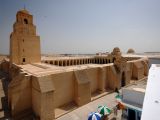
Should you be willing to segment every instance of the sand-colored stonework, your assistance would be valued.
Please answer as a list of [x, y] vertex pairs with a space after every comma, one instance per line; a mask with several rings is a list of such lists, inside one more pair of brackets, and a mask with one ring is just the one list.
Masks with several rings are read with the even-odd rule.
[[37, 26], [33, 25], [33, 16], [26, 10], [20, 10], [19, 12], [18, 10], [16, 17], [16, 21], [13, 26], [13, 31], [10, 36], [10, 59], [11, 63], [22, 64], [26, 64], [36, 62], [40, 62], [40, 56], [41, 58], [40, 51], [40, 37], [36, 35], [36, 27]]
[[[55, 113], [56, 109], [68, 104], [73, 103], [77, 106], [81, 106], [90, 102], [95, 94], [98, 95], [108, 91], [113, 91], [122, 87], [129, 84], [131, 80], [140, 80], [148, 75], [148, 58], [144, 57], [136, 56], [123, 56], [119, 48], [114, 48], [112, 53], [107, 55], [102, 55], [70, 57], [45, 57], [40, 61], [40, 43], [39, 38], [35, 34], [35, 27], [32, 23], [33, 19], [29, 12], [22, 10], [17, 13], [17, 21], [14, 25], [14, 31], [11, 35], [11, 48], [10, 61], [10, 65], [8, 61], [3, 61], [0, 66], [0, 69], [10, 72], [10, 78], [11, 80], [8, 89], [8, 98], [9, 104], [13, 118], [17, 119], [28, 116], [29, 114], [33, 114], [37, 119], [46, 120], [55, 120]], [[24, 24], [26, 17], [28, 22], [29, 26]], [[27, 33], [21, 31], [25, 30], [25, 27], [27, 27]], [[31, 47], [30, 44], [33, 44], [37, 47]], [[23, 58], [26, 58], [24, 63]], [[26, 46], [22, 45], [26, 43]], [[23, 53], [23, 49], [26, 51]]]

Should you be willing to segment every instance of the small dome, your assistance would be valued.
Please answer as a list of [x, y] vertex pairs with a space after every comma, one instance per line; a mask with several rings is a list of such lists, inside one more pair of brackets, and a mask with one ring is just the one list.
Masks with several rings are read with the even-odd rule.
[[27, 14], [29, 14], [29, 12], [25, 9], [23, 9], [18, 12], [21, 12]]
[[131, 48], [129, 49], [128, 49], [127, 53], [130, 54], [134, 54], [136, 52]]
[[113, 54], [114, 53], [120, 52], [120, 51], [119, 47], [115, 47], [113, 50]]
[[111, 54], [114, 55], [118, 56], [116, 55], [121, 56], [121, 52], [119, 48], [120, 47], [115, 47], [112, 52]]

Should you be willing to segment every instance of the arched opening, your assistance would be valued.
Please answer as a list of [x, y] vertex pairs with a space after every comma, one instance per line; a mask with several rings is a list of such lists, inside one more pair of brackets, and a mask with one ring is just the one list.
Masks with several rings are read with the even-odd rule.
[[105, 64], [105, 59], [103, 59], [103, 64]]
[[76, 60], [74, 60], [74, 65], [76, 65]]
[[62, 66], [62, 61], [59, 61], [59, 66]]
[[25, 63], [26, 61], [25, 57], [24, 59], [23, 57], [22, 62]]
[[126, 81], [125, 72], [123, 72], [122, 75], [121, 83], [121, 87], [124, 87], [126, 85]]
[[69, 60], [67, 60], [67, 66], [69, 66]]
[[26, 24], [28, 24], [28, 21], [25, 17], [24, 22]]
[[50, 64], [53, 64], [53, 61], [50, 61]]
[[80, 61], [81, 60], [77, 59], [77, 65], [80, 65]]

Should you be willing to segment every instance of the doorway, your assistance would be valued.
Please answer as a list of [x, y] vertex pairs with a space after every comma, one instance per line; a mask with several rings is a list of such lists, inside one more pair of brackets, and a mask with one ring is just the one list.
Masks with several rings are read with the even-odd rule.
[[128, 110], [128, 120], [136, 120], [136, 115], [135, 110], [129, 109]]
[[123, 72], [122, 75], [121, 83], [121, 87], [124, 87], [126, 85], [126, 81], [125, 72]]
[[23, 62], [25, 62], [25, 58], [23, 58]]

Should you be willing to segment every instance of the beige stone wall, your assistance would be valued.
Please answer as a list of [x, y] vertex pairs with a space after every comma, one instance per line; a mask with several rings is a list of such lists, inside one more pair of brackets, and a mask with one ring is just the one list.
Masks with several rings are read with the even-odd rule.
[[107, 88], [107, 71], [108, 67], [102, 67], [98, 68], [98, 89], [100, 92], [104, 92]]
[[[55, 117], [54, 112], [55, 106], [54, 93], [54, 89], [52, 83], [51, 76], [35, 77], [34, 75], [32, 78], [32, 108], [35, 115], [37, 119], [42, 118], [40, 119], [47, 120], [53, 120]], [[50, 81], [47, 80], [50, 79]], [[45, 81], [47, 82], [44, 82]]]
[[58, 107], [65, 104], [73, 101], [74, 99], [74, 83], [75, 79], [72, 71], [70, 72], [59, 73], [51, 75], [51, 78], [53, 83], [55, 87], [54, 98], [55, 96], [54, 104], [55, 102], [55, 107]]
[[75, 72], [74, 70], [75, 80], [75, 96], [74, 100], [78, 106], [81, 106], [91, 101], [91, 82], [88, 77], [87, 72], [84, 70], [76, 70]]
[[31, 110], [32, 106], [31, 97], [31, 78], [30, 76], [26, 76], [22, 73], [19, 74], [19, 75], [14, 78], [13, 79], [9, 85], [8, 90], [9, 88], [8, 93], [8, 100], [11, 108], [11, 112], [13, 117], [18, 115], [21, 114], [26, 114], [22, 111], [26, 112], [26, 110]]
[[36, 89], [32, 87], [32, 108], [36, 116], [40, 116], [41, 112], [41, 95], [42, 93]]
[[75, 97], [75, 101], [78, 106], [81, 106], [90, 102], [91, 100], [91, 93], [90, 86], [90, 82], [86, 82], [88, 83], [81, 84], [77, 84], [76, 87], [75, 91], [76, 93]]
[[119, 87], [118, 81], [120, 81], [119, 74], [118, 75], [114, 67], [115, 66], [109, 66], [109, 68], [107, 72], [107, 88], [114, 90], [117, 86], [118, 89]]
[[34, 76], [32, 78], [32, 108], [34, 113], [36, 117], [40, 117], [41, 113], [41, 94], [42, 94], [38, 80], [38, 78]]
[[49, 92], [41, 94], [41, 104], [42, 108], [41, 106], [41, 112], [40, 116], [41, 120], [53, 120], [55, 118], [54, 109], [54, 99], [53, 92]]
[[145, 67], [142, 62], [143, 61], [139, 60], [134, 62], [133, 63], [132, 74], [132, 78], [138, 80], [143, 78], [144, 76], [144, 67]]
[[91, 87], [90, 85], [91, 89], [91, 93], [93, 93], [97, 91], [98, 89], [98, 84], [99, 86], [98, 81], [99, 83], [98, 75], [99, 77], [98, 72], [98, 68], [90, 68], [85, 70], [87, 74], [89, 80], [91, 84], [90, 83]]
[[129, 84], [132, 77], [132, 66], [133, 64], [129, 62], [127, 64], [125, 73], [126, 77], [126, 82], [125, 80], [126, 84], [127, 86]]
[[144, 75], [147, 76], [148, 76], [149, 68], [149, 61], [146, 59], [145, 58], [142, 62], [142, 63], [144, 67]]

